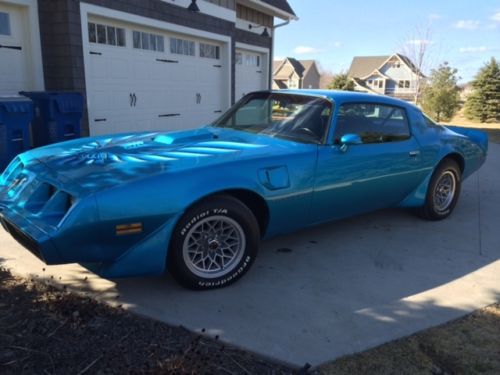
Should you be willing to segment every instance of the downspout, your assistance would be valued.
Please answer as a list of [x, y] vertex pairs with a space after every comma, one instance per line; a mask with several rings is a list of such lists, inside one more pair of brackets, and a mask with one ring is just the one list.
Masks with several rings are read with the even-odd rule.
[[288, 19], [288, 20], [282, 23], [275, 25], [273, 25], [272, 32], [272, 42], [270, 59], [269, 64], [269, 79], [268, 77], [269, 83], [269, 89], [272, 89], [273, 79], [273, 75], [274, 73], [272, 67], [273, 67], [274, 55], [274, 49], [275, 33], [275, 29], [281, 27], [288, 25], [290, 23], [290, 19]]

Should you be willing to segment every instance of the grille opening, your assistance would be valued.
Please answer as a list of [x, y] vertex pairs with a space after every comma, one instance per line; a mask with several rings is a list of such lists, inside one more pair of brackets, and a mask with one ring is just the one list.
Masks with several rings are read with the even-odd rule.
[[71, 195], [66, 192], [59, 190], [54, 195], [46, 205], [42, 209], [39, 214], [44, 221], [53, 226], [57, 226], [68, 212], [73, 205], [74, 199]]
[[4, 184], [7, 185], [13, 181], [22, 171], [24, 167], [24, 166], [19, 157], [16, 157], [9, 165], [0, 178], [0, 184]]
[[56, 187], [47, 183], [42, 183], [33, 193], [25, 205], [25, 209], [33, 213], [40, 212], [47, 203], [54, 195], [57, 191]]
[[33, 239], [8, 221], [2, 218], [2, 224], [18, 243], [28, 250], [40, 259], [44, 261], [40, 251], [39, 244]]

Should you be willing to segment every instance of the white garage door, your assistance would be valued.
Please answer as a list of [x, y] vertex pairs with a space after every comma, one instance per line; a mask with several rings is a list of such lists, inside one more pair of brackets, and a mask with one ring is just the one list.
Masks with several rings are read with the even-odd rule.
[[88, 24], [89, 48], [86, 71], [88, 85], [87, 89], [90, 131], [93, 135], [132, 131], [189, 129], [208, 123], [216, 118], [227, 107], [224, 103], [227, 74], [221, 58], [222, 45], [214, 41], [204, 40], [124, 23], [89, 18]]
[[267, 81], [266, 76], [267, 72], [265, 68], [266, 64], [263, 54], [240, 49], [236, 49], [236, 59], [235, 57], [236, 66], [235, 73], [236, 77], [235, 90], [235, 100], [237, 101], [246, 94], [253, 91], [262, 90], [267, 88]]
[[29, 63], [29, 54], [26, 32], [24, 26], [27, 22], [23, 8], [0, 3], [0, 95], [14, 95], [23, 90], [28, 90], [32, 88], [32, 84], [30, 74], [28, 69]]

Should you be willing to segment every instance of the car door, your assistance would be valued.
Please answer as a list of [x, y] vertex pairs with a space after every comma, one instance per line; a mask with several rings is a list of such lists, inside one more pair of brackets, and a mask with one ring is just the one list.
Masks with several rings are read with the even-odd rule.
[[[411, 133], [407, 115], [404, 108], [390, 105], [375, 103], [344, 103], [337, 109], [333, 145], [319, 146], [312, 207], [312, 220], [316, 223], [391, 206], [396, 205], [416, 188], [423, 177], [419, 144]], [[342, 144], [341, 139], [345, 134], [357, 134], [363, 143], [357, 144]]]

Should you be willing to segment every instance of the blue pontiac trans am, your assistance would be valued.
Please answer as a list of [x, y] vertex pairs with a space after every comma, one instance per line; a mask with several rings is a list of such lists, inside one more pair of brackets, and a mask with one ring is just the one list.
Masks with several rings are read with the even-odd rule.
[[195, 130], [110, 135], [79, 139], [32, 150], [16, 157], [0, 177], [0, 220], [4, 228], [20, 243], [47, 264], [79, 263], [105, 277], [163, 274], [167, 268], [179, 283], [191, 289], [210, 289], [229, 285], [244, 275], [254, 262], [261, 239], [329, 221], [387, 207], [412, 207], [425, 219], [436, 220], [446, 218], [456, 205], [462, 181], [484, 164], [488, 145], [487, 135], [478, 131], [440, 126], [427, 117], [414, 105], [388, 97], [348, 92], [307, 90], [257, 92], [249, 94], [212, 124]]

